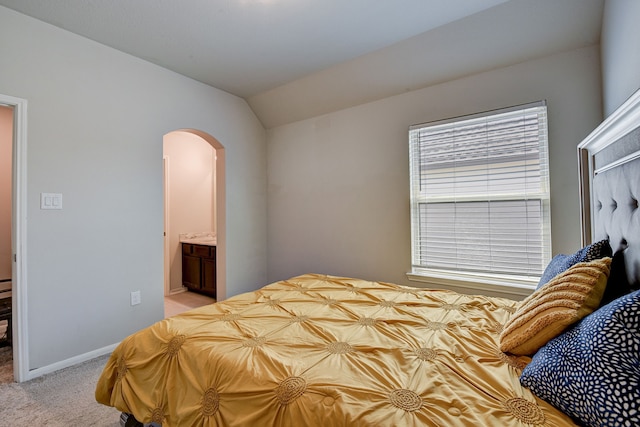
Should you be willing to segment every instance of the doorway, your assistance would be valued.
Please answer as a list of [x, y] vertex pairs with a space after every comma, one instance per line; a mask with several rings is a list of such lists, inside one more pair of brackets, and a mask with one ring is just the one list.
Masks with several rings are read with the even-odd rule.
[[[166, 134], [163, 138], [163, 181], [164, 203], [164, 293], [166, 302], [175, 302], [176, 296], [186, 290], [182, 285], [182, 240], [196, 236], [214, 241], [206, 243], [215, 245], [216, 261], [215, 277], [216, 275], [217, 301], [226, 297], [226, 265], [225, 164], [225, 149], [217, 140], [207, 133], [192, 129], [181, 129]], [[183, 300], [209, 302], [213, 302], [194, 298], [185, 299], [183, 295]]]
[[[10, 183], [4, 183], [4, 194], [0, 191], [0, 195], [3, 199], [2, 205], [10, 206], [9, 212], [3, 211], [0, 215], [4, 215], [9, 224], [10, 229], [9, 234], [10, 243], [0, 250], [0, 257], [8, 257], [8, 262], [3, 258], [0, 276], [5, 284], [10, 283], [11, 312], [9, 317], [11, 325], [11, 351], [13, 380], [20, 382], [29, 380], [28, 360], [26, 303], [26, 214], [27, 210], [26, 201], [26, 158], [27, 100], [0, 94], [0, 108], [2, 108], [3, 118], [2, 127], [6, 130], [1, 137], [0, 145], [4, 147], [2, 156], [7, 163], [3, 162], [2, 167], [10, 170], [10, 178], [0, 178], [4, 180], [9, 179]], [[6, 231], [0, 231], [0, 238], [6, 239]], [[5, 281], [7, 273], [10, 277], [10, 282]], [[10, 198], [9, 203], [5, 203], [5, 198]]]
[[0, 383], [13, 382], [13, 356], [11, 347], [12, 337], [12, 242], [11, 236], [12, 222], [12, 185], [13, 169], [12, 165], [13, 139], [13, 123], [14, 119], [13, 106], [0, 105]]

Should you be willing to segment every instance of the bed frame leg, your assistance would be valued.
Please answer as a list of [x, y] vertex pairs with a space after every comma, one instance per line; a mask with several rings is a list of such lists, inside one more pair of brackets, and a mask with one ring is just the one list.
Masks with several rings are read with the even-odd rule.
[[120, 423], [121, 427], [143, 427], [144, 425], [135, 419], [135, 418], [132, 414], [128, 414], [123, 412], [120, 416]]

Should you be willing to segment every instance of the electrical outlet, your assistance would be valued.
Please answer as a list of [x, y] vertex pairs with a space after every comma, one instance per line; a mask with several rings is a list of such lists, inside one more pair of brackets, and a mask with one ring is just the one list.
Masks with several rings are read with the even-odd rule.
[[139, 291], [135, 291], [131, 292], [130, 299], [131, 297], [131, 304], [132, 306], [137, 305], [141, 303], [141, 291], [137, 290]]

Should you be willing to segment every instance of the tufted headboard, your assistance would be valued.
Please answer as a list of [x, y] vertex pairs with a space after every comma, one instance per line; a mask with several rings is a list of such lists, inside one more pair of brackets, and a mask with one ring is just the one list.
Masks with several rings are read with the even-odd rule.
[[634, 289], [640, 288], [640, 210], [639, 206], [640, 194], [640, 91], [638, 91], [591, 133], [578, 147], [582, 204], [583, 243], [586, 244], [608, 238], [613, 251], [623, 251], [626, 271], [629, 281]]

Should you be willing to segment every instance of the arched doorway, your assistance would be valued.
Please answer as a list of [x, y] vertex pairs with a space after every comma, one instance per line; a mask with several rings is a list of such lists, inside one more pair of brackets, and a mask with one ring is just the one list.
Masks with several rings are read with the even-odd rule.
[[[223, 145], [208, 133], [193, 129], [180, 129], [167, 133], [163, 139], [163, 149], [165, 192], [165, 296], [182, 290], [181, 282], [180, 235], [195, 232], [214, 233], [216, 240], [216, 277], [217, 299], [222, 301], [226, 296], [226, 234], [225, 151]], [[197, 206], [181, 206], [186, 202], [177, 197], [175, 191], [184, 191], [195, 192], [191, 196], [195, 198]], [[182, 185], [189, 185], [188, 190], [181, 190], [179, 186], [172, 189], [168, 183], [178, 181], [176, 175], [181, 173], [195, 175], [182, 180]], [[199, 214], [191, 217], [194, 223], [185, 225], [185, 220], [180, 218], [180, 211], [190, 212]], [[178, 200], [178, 205], [171, 206], [171, 200]], [[175, 150], [184, 150], [183, 154]], [[212, 197], [207, 200], [207, 193]], [[189, 184], [188, 179], [192, 180]]]

